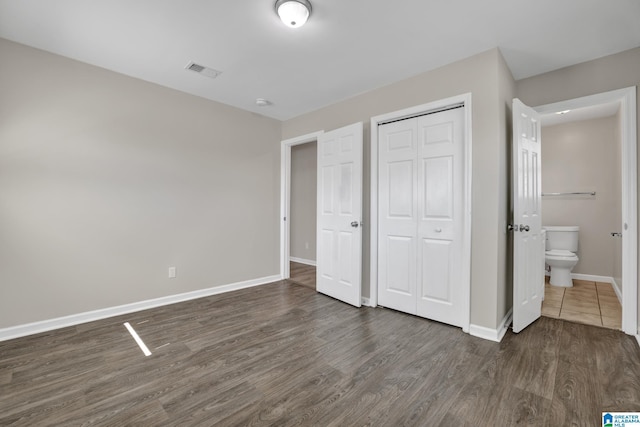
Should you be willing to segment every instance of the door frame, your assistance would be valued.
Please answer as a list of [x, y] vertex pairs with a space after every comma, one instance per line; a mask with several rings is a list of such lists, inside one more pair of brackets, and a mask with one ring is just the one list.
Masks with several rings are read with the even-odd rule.
[[281, 172], [280, 219], [281, 223], [280, 230], [280, 275], [281, 279], [286, 279], [290, 278], [290, 209], [291, 187], [291, 148], [295, 146], [317, 141], [320, 135], [324, 134], [323, 130], [280, 141], [281, 142]]
[[533, 108], [541, 114], [547, 114], [567, 110], [614, 102], [620, 102], [621, 129], [622, 181], [622, 222], [628, 225], [627, 230], [623, 230], [624, 235], [622, 253], [622, 330], [628, 335], [638, 335], [638, 245], [637, 198], [637, 138], [636, 85], [625, 88], [539, 106]]
[[462, 273], [463, 287], [466, 291], [463, 297], [463, 314], [462, 327], [463, 331], [468, 333], [470, 324], [471, 264], [471, 224], [472, 147], [472, 93], [467, 93], [451, 97], [373, 117], [370, 120], [370, 143], [371, 157], [370, 168], [371, 172], [370, 183], [370, 284], [369, 306], [377, 307], [378, 297], [378, 176], [378, 125], [390, 121], [408, 118], [444, 109], [450, 106], [463, 104], [465, 108], [464, 123], [464, 162], [463, 227], [462, 240], [463, 260]]

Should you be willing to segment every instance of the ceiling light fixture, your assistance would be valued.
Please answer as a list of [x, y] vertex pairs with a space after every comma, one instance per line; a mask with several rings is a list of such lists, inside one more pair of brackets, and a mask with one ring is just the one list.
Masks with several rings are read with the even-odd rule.
[[292, 28], [299, 28], [305, 24], [311, 12], [312, 7], [308, 0], [277, 0], [275, 4], [275, 8], [278, 15], [284, 24]]

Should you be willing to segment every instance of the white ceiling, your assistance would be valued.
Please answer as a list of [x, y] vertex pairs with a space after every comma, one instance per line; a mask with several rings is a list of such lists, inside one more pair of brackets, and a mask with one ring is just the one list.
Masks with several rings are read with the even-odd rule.
[[[278, 119], [285, 120], [369, 90], [418, 74], [495, 47], [500, 48], [515, 78], [519, 79], [640, 46], [640, 0], [312, 0], [313, 10], [308, 23], [300, 29], [286, 28], [274, 12], [274, 0], [0, 0], [0, 37], [11, 40], [189, 93]], [[223, 72], [214, 80], [184, 69], [190, 60]], [[272, 101], [269, 107], [258, 107], [254, 101], [260, 97]]]
[[568, 112], [561, 114], [553, 113], [542, 115], [541, 118], [541, 126], [553, 126], [559, 124], [564, 124], [572, 122], [588, 120], [613, 116], [619, 111], [621, 103], [620, 101], [616, 101], [570, 110], [564, 110]]

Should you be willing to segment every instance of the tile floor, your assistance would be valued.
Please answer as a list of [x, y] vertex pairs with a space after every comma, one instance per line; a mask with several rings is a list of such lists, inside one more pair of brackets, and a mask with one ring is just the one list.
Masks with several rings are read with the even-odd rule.
[[573, 280], [573, 287], [569, 288], [556, 287], [549, 284], [547, 275], [545, 283], [545, 296], [542, 306], [542, 315], [547, 317], [558, 318], [579, 323], [599, 326], [612, 329], [621, 329], [621, 320], [622, 312], [620, 303], [611, 284], [607, 283], [579, 280]]

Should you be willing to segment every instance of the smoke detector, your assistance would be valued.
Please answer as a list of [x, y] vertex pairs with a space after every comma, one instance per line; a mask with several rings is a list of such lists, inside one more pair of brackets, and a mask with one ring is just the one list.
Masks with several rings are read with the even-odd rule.
[[262, 98], [257, 98], [256, 101], [256, 105], [260, 107], [264, 107], [272, 105], [272, 104], [269, 100]]
[[185, 67], [185, 69], [196, 72], [205, 76], [213, 79], [219, 76], [222, 72], [190, 61]]

